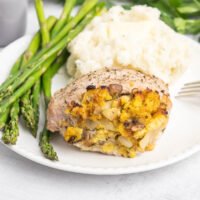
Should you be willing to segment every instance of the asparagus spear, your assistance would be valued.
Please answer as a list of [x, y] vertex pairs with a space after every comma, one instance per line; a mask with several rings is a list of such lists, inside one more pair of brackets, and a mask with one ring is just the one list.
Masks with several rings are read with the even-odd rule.
[[45, 129], [41, 132], [40, 137], [40, 142], [39, 144], [42, 152], [45, 157], [51, 160], [58, 160], [58, 158], [57, 154], [54, 150], [52, 145], [49, 143], [50, 137], [49, 131]]
[[[65, 48], [62, 53], [56, 60], [54, 64], [46, 71], [42, 77], [42, 86], [44, 94], [45, 100], [45, 109], [47, 109], [49, 101], [50, 101], [51, 93], [51, 81], [52, 77], [56, 74], [59, 69], [65, 62], [67, 58], [67, 52]], [[45, 124], [43, 130], [40, 134], [40, 140], [39, 145], [45, 157], [51, 160], [58, 160], [58, 158], [57, 154], [54, 150], [52, 145], [50, 143], [50, 133], [51, 132], [46, 129], [46, 121], [45, 119]], [[73, 1], [66, 1], [64, 7], [61, 17], [59, 19], [51, 32], [51, 37], [55, 36], [66, 23], [70, 16], [70, 13], [72, 9], [75, 4], [76, 0], [71, 0]]]
[[[8, 119], [9, 118], [10, 108], [7, 108], [5, 112], [1, 114], [3, 115], [0, 116], [0, 130], [2, 130], [5, 126]], [[21, 65], [22, 59], [24, 55], [24, 52], [17, 60], [14, 64], [10, 72], [10, 76], [11, 75], [17, 72], [19, 69]]]
[[[19, 135], [18, 121], [19, 115], [19, 100], [16, 100], [18, 101], [14, 102], [11, 108], [10, 117], [8, 124], [6, 126], [2, 139], [5, 143], [10, 144], [15, 144], [17, 140], [17, 136]], [[18, 59], [14, 65], [10, 73], [10, 75], [12, 75], [17, 72], [20, 68], [20, 66], [23, 66], [36, 52], [39, 47], [40, 41], [40, 36], [39, 32], [38, 32], [33, 39], [28, 48]], [[6, 111], [3, 115], [0, 120], [0, 125], [2, 129], [4, 127], [9, 115], [9, 109], [6, 109]], [[56, 21], [56, 18], [54, 17], [50, 17], [47, 19], [48, 27], [50, 30], [55, 23]], [[27, 117], [25, 118], [29, 119], [30, 118], [29, 114], [31, 113], [27, 111], [27, 109], [30, 110], [30, 106], [29, 102], [27, 105], [29, 105], [27, 108], [26, 106], [26, 113], [25, 111], [24, 113], [22, 108], [22, 113], [26, 114]], [[27, 125], [27, 120], [26, 123]]]
[[[35, 138], [37, 134], [37, 133], [39, 118], [39, 107], [40, 87], [40, 80], [41, 79], [37, 80], [32, 90], [31, 92], [31, 90], [24, 95], [23, 100], [25, 100], [24, 103], [23, 107], [25, 119], [27, 125], [31, 130], [31, 132]], [[41, 32], [42, 44], [43, 48], [49, 41], [50, 37], [48, 28], [46, 22], [44, 13], [43, 4], [42, 0], [35, 0], [35, 6], [37, 14]]]
[[40, 101], [40, 97], [41, 85], [41, 81], [39, 78], [39, 81], [38, 79], [32, 89], [31, 102], [32, 100], [32, 106], [34, 114], [34, 122], [33, 127], [31, 131], [34, 137], [35, 136], [36, 138], [38, 128], [39, 116]]
[[[40, 26], [42, 41], [42, 47], [45, 47], [49, 41], [50, 40], [50, 36], [49, 31], [47, 27], [43, 6], [42, 0], [35, 0], [35, 5], [38, 18], [38, 19]], [[34, 128], [32, 129], [32, 133], [35, 137], [36, 136], [38, 127], [39, 117], [39, 99], [40, 95], [41, 79], [37, 80], [32, 90], [32, 100], [34, 115], [34, 123], [35, 121]]]
[[[3, 114], [2, 112], [2, 115], [0, 117], [0, 129], [1, 131], [4, 127], [8, 119], [10, 110], [9, 108], [7, 109], [6, 110]], [[17, 70], [19, 70], [21, 64], [22, 58], [24, 54], [22, 54], [17, 60], [14, 64], [10, 72], [10, 75], [14, 74]]]
[[[78, 13], [62, 30], [63, 31], [61, 31], [51, 40], [49, 45], [52, 45], [57, 43], [64, 37], [65, 37], [66, 34], [79, 23], [92, 8], [97, 4], [98, 0], [85, 0]], [[46, 50], [48, 49], [44, 49], [44, 53]]]
[[[53, 38], [47, 47], [43, 48], [31, 61], [26, 64], [26, 70], [21, 70], [13, 76], [6, 80], [2, 86], [0, 86], [0, 97], [1, 95], [3, 99], [4, 98], [12, 94], [13, 91], [26, 80], [29, 75], [35, 71], [39, 69], [37, 68], [42, 64], [40, 63], [53, 54], [50, 53], [56, 53], [58, 47], [62, 44], [64, 39], [66, 38], [66, 34], [77, 24], [82, 20], [85, 16], [96, 4], [98, 0], [85, 0], [80, 10], [76, 16], [62, 29], [62, 31]], [[30, 67], [33, 70], [29, 70]], [[26, 72], [28, 71], [29, 73]]]
[[[6, 110], [3, 114], [0, 119], [0, 129], [4, 128], [5, 125], [5, 129], [3, 134], [2, 139], [5, 142], [3, 143], [11, 144], [15, 144], [17, 140], [17, 137], [19, 134], [18, 122], [19, 118], [19, 101], [17, 100], [11, 107], [11, 111], [8, 107]], [[24, 52], [17, 60], [13, 66], [10, 72], [10, 76], [19, 70], [22, 63], [22, 58], [23, 60]], [[10, 117], [9, 121], [7, 125], [6, 124], [7, 121], [9, 117]], [[10, 116], [9, 115], [10, 113]]]
[[[30, 97], [31, 93], [31, 91], [27, 91], [21, 99], [21, 112], [23, 116], [26, 126], [26, 127], [30, 128], [31, 132], [32, 132], [33, 136], [36, 136], [37, 130], [38, 118], [39, 114], [37, 112], [39, 112], [39, 107], [38, 109], [35, 101], [36, 100], [34, 97], [34, 105], [33, 105]], [[23, 69], [26, 64], [37, 52], [40, 46], [41, 41], [41, 37], [39, 32], [38, 32], [30, 44], [23, 58], [22, 67]], [[56, 21], [56, 18], [52, 17], [49, 17], [47, 20], [47, 24], [46, 26], [49, 31], [52, 28]], [[32, 91], [36, 92], [40, 92], [40, 85], [39, 82], [36, 86], [35, 90]], [[37, 95], [36, 93], [36, 97], [38, 97]], [[34, 109], [35, 107], [35, 111]], [[36, 110], [36, 114], [35, 113]]]
[[25, 124], [28, 129], [29, 127], [31, 131], [31, 133], [34, 128], [35, 123], [34, 120], [34, 113], [31, 100], [30, 98], [31, 90], [29, 90], [22, 96], [21, 101], [21, 111]]
[[76, 0], [65, 0], [64, 8], [62, 13], [59, 19], [53, 29], [51, 33], [51, 38], [52, 38], [61, 30], [68, 20], [72, 9], [76, 3]]
[[[93, 18], [97, 15], [101, 14], [104, 3], [99, 3], [95, 8], [94, 10], [93, 10], [89, 13], [87, 15], [81, 23], [76, 26], [78, 27], [75, 28], [65, 37], [56, 45], [52, 48], [43, 56], [30, 67], [25, 69], [23, 74], [22, 75], [16, 82], [22, 82], [23, 84], [22, 86], [17, 89], [14, 93], [7, 98], [3, 100], [0, 104], [0, 113], [4, 112], [8, 107], [26, 92], [30, 89], [42, 74], [47, 70], [49, 66], [46, 65], [46, 63], [51, 61], [52, 58], [54, 60], [59, 52], [63, 50], [68, 43], [82, 31], [88, 23], [90, 23]], [[20, 79], [24, 79], [25, 76], [29, 77], [25, 82]], [[37, 69], [39, 70], [35, 72], [34, 71]]]
[[[42, 86], [44, 93], [45, 100], [45, 104], [46, 110], [50, 101], [51, 95], [51, 80], [53, 77], [64, 63], [66, 62], [67, 56], [68, 55], [66, 50], [64, 49], [62, 54], [58, 57], [53, 65], [47, 70], [43, 76], [42, 81]], [[48, 142], [50, 142], [50, 130], [49, 132], [46, 128], [46, 120], [45, 123], [43, 130], [40, 135], [40, 141], [39, 143], [41, 150], [46, 158], [50, 159], [51, 160], [58, 160], [57, 154], [54, 150], [52, 145]]]
[[45, 100], [46, 107], [48, 107], [49, 101], [50, 103], [51, 93], [51, 80], [53, 77], [64, 63], [66, 62], [68, 55], [68, 53], [65, 48], [62, 53], [56, 60], [52, 66], [45, 72], [42, 78], [42, 87], [44, 92]]
[[43, 4], [42, 0], [35, 0], [35, 6], [37, 13], [38, 19], [40, 26], [41, 33], [42, 37], [42, 46], [45, 46], [49, 41], [50, 37], [46, 22], [43, 8]]
[[11, 75], [17, 72], [20, 68], [24, 54], [24, 52], [17, 60], [14, 64], [10, 72], [10, 76]]
[[[10, 74], [8, 78], [6, 80], [0, 87], [0, 92], [9, 86], [12, 82], [16, 80], [17, 74], [21, 74], [22, 73], [22, 69], [21, 71], [17, 71], [16, 69], [15, 73]], [[56, 22], [56, 18], [52, 16], [50, 16], [47, 20], [48, 29], [51, 29], [55, 23]], [[27, 60], [30, 60], [30, 57], [32, 57], [32, 52], [28, 50], [27, 50], [24, 55], [24, 62], [21, 64], [24, 65], [27, 63]], [[32, 44], [31, 50], [33, 47], [35, 42], [39, 40], [39, 44], [40, 42], [40, 31], [38, 31], [32, 40], [31, 45], [30, 43], [30, 47]]]
[[4, 132], [2, 138], [3, 142], [7, 144], [12, 144], [12, 145], [16, 144], [17, 138], [19, 134], [19, 129], [18, 125], [19, 117], [19, 100], [18, 100], [14, 102], [11, 109], [10, 114], [10, 120], [8, 124], [6, 124]]
[[9, 116], [10, 110], [9, 108], [7, 109], [6, 110], [0, 117], [0, 130], [2, 130], [4, 128]]
[[[9, 78], [10, 77], [14, 74], [19, 70], [22, 58], [24, 55], [24, 53], [21, 55], [20, 56], [14, 64], [10, 72]], [[1, 96], [0, 94], [0, 96], [0, 103], [2, 99]]]

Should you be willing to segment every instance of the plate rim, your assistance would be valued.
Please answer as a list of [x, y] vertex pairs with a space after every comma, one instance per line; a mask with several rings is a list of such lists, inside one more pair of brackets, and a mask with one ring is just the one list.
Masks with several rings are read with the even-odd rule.
[[[42, 165], [59, 170], [70, 172], [86, 174], [99, 175], [115, 175], [126, 174], [143, 172], [152, 170], [171, 165], [180, 161], [187, 158], [197, 152], [200, 151], [200, 143], [198, 143], [189, 147], [183, 151], [180, 152], [172, 156], [170, 156], [162, 160], [156, 161], [146, 164], [144, 164], [136, 166], [132, 166], [128, 167], [129, 166], [119, 167], [94, 167], [84, 166], [74, 165], [69, 163], [67, 164], [62, 163], [62, 161], [51, 161], [47, 159], [44, 159], [41, 153], [41, 156], [35, 155], [31, 152], [29, 152], [20, 147], [16, 146], [18, 145], [12, 146], [4, 144], [0, 139], [1, 144], [2, 144], [19, 155], [27, 159]], [[27, 34], [18, 39], [11, 43], [7, 46], [1, 51], [0, 52], [0, 57], [1, 57], [3, 53], [7, 51], [13, 46], [17, 43], [20, 43], [20, 41], [31, 39], [32, 35], [34, 34]], [[188, 38], [187, 36], [182, 36], [188, 39], [196, 46], [200, 47], [198, 43], [193, 40]]]

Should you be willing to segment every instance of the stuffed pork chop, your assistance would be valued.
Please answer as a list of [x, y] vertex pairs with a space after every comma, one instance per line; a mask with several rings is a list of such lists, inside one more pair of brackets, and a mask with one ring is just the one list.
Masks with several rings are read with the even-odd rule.
[[137, 152], [142, 152], [154, 149], [155, 142], [159, 135], [166, 127], [168, 120], [168, 114], [171, 108], [171, 102], [169, 96], [168, 86], [161, 80], [153, 76], [146, 75], [138, 71], [130, 69], [102, 69], [81, 77], [73, 82], [65, 88], [55, 93], [49, 105], [47, 113], [47, 127], [50, 131], [55, 132], [59, 131], [60, 133], [68, 143], [80, 148], [81, 150], [101, 152], [107, 154], [134, 158]]

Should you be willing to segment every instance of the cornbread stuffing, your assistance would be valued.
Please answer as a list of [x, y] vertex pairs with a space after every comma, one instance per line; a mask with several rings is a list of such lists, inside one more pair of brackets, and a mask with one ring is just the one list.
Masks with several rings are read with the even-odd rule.
[[70, 106], [66, 109], [66, 113], [71, 115], [75, 122], [76, 121], [73, 127], [68, 127], [64, 135], [65, 140], [69, 143], [82, 143], [82, 150], [88, 150], [96, 148], [101, 150], [105, 153], [111, 153], [115, 150], [119, 155], [132, 158], [135, 157], [137, 151], [141, 151], [141, 152], [153, 149], [154, 143], [158, 133], [166, 126], [168, 119], [166, 96], [160, 97], [158, 93], [147, 89], [145, 90], [139, 90], [135, 89], [129, 94], [121, 94], [122, 88], [120, 85], [112, 84], [108, 87], [103, 87], [95, 88], [91, 86], [87, 87], [87, 92], [83, 95], [81, 103], [72, 102]]

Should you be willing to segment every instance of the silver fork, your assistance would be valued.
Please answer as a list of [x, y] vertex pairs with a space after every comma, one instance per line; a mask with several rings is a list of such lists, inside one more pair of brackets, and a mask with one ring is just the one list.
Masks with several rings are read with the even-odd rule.
[[185, 83], [184, 85], [178, 93], [176, 97], [177, 98], [185, 97], [200, 96], [200, 81], [197, 81], [193, 82]]

